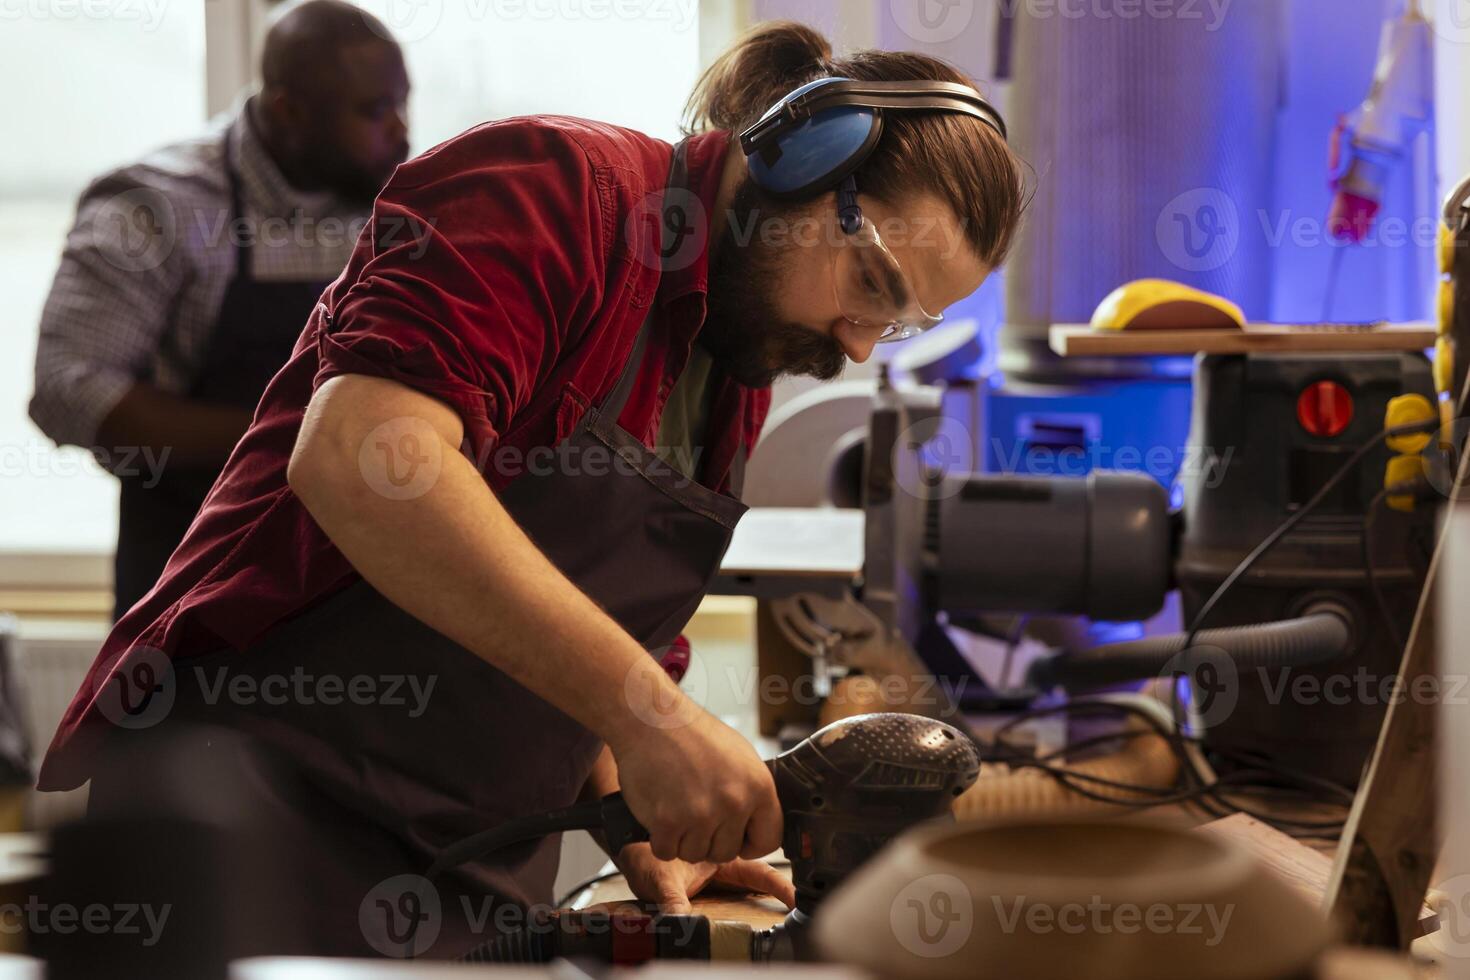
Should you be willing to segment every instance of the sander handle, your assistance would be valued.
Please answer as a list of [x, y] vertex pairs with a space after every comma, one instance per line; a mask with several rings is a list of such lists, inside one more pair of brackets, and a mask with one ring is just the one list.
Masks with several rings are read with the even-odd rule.
[[541, 839], [551, 834], [571, 830], [603, 831], [611, 854], [615, 855], [627, 844], [649, 840], [648, 831], [635, 819], [621, 793], [614, 793], [597, 800], [520, 818], [465, 838], [445, 848], [425, 873], [425, 877], [432, 882], [445, 872], [511, 846]]
[[[514, 845], [540, 839], [550, 834], [570, 830], [584, 830], [602, 833], [609, 854], [614, 857], [628, 844], [648, 841], [651, 835], [632, 813], [621, 792], [615, 792], [597, 800], [520, 818], [463, 839], [444, 849], [424, 875], [431, 882], [444, 872]], [[766, 761], [766, 765], [775, 776], [783, 755]]]
[[[628, 844], [647, 841], [651, 838], [648, 830], [639, 823], [632, 813], [621, 792], [616, 792], [603, 797], [596, 805], [601, 807], [600, 824], [596, 827], [582, 829], [601, 829], [610, 855], [614, 857]], [[765, 760], [765, 765], [775, 777], [785, 753], [774, 758]], [[783, 815], [786, 808], [783, 801]]]
[[650, 839], [649, 831], [635, 818], [621, 792], [616, 792], [604, 797], [599, 801], [601, 812], [601, 828], [609, 856], [616, 857], [624, 847], [632, 843], [645, 842]]

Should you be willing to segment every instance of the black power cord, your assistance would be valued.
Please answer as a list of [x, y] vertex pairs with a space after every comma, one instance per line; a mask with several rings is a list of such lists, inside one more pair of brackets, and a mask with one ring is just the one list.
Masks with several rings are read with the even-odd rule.
[[1377, 512], [1387, 496], [1387, 489], [1378, 492], [1368, 506], [1363, 523], [1361, 538], [1361, 559], [1365, 575], [1376, 609], [1396, 651], [1402, 654], [1404, 647], [1404, 639], [1397, 626], [1377, 576], [1376, 562], [1373, 553], [1372, 533]]
[[[634, 818], [618, 792], [598, 800], [580, 803], [545, 813], [527, 816], [466, 837], [444, 848], [423, 875], [423, 891], [430, 890], [441, 877], [464, 864], [514, 845], [540, 839], [551, 833], [573, 830], [601, 831], [614, 854], [628, 843], [647, 839], [647, 832]], [[404, 942], [404, 959], [413, 959], [419, 921], [416, 917], [411, 922], [407, 938]]]
[[[1211, 782], [1201, 777], [1183, 747], [1185, 737], [1177, 730], [1166, 734], [1180, 759], [1186, 781], [1194, 784], [1190, 792], [1207, 812], [1214, 812], [1211, 804], [1216, 802], [1299, 836], [1337, 836], [1343, 826], [1341, 821], [1299, 821], [1254, 812], [1225, 798], [1247, 791], [1260, 794], [1263, 786], [1247, 781], [1244, 786], [1227, 787], [1248, 777], [1263, 776], [1275, 781], [1297, 782], [1303, 789], [1310, 787], [1307, 797], [1334, 796], [1342, 804], [1350, 806], [1354, 794], [1345, 788], [1298, 771], [1285, 769], [1259, 757], [1252, 760], [1254, 768], [1243, 769]], [[1425, 420], [1386, 428], [1357, 448], [1305, 503], [1285, 519], [1239, 562], [1196, 612], [1191, 621], [1184, 649], [1192, 649], [1207, 619], [1230, 589], [1291, 530], [1316, 510], [1345, 478], [1354, 473], [1363, 460], [1383, 442], [1396, 436], [1433, 432], [1440, 426], [1438, 420]], [[1369, 583], [1393, 636], [1398, 636], [1376, 584], [1371, 560], [1365, 559]], [[1170, 688], [1170, 706], [1177, 723], [1179, 706], [1174, 687]], [[1229, 761], [1241, 761], [1215, 747], [1214, 753]], [[1370, 507], [1365, 523], [1369, 525], [1381, 494]], [[1370, 526], [1364, 526], [1364, 550], [1367, 551]], [[1270, 793], [1281, 793], [1280, 786], [1268, 786]]]
[[1305, 503], [1283, 521], [1258, 544], [1231, 572], [1215, 590], [1192, 618], [1185, 649], [1193, 649], [1198, 634], [1210, 614], [1239, 579], [1247, 572], [1287, 534], [1322, 504], [1342, 480], [1355, 471], [1364, 458], [1387, 439], [1397, 436], [1432, 432], [1440, 426], [1438, 420], [1426, 420], [1387, 428], [1359, 447], [1318, 489]]
[[[1241, 812], [1296, 838], [1334, 838], [1340, 835], [1354, 792], [1322, 778], [1281, 766], [1254, 754], [1210, 751], [1242, 767], [1236, 771], [1210, 779], [1200, 772], [1187, 746], [1199, 747], [1201, 741], [1163, 725], [1152, 714], [1134, 705], [1103, 701], [1074, 701], [1028, 711], [1009, 720], [994, 733], [988, 761], [1005, 763], [1015, 768], [1035, 768], [1051, 777], [1070, 791], [1089, 800], [1137, 811], [1168, 805], [1193, 805], [1213, 818]], [[1180, 764], [1181, 780], [1171, 787], [1143, 786], [1097, 776], [1053, 764], [1051, 760], [1106, 742], [1126, 740], [1153, 733], [1163, 737]], [[1083, 739], [1040, 757], [1006, 740], [1006, 734], [1025, 722], [1057, 714], [1073, 716], [1128, 715], [1144, 722], [1148, 730], [1122, 731]], [[1253, 797], [1268, 801], [1284, 799], [1299, 803], [1343, 809], [1343, 816], [1335, 819], [1307, 819], [1266, 812], [1243, 801]]]

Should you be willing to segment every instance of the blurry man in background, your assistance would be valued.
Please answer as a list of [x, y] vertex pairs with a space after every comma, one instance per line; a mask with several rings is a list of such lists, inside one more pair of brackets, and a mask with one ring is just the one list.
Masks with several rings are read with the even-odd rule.
[[343, 0], [311, 0], [286, 8], [269, 30], [261, 63], [262, 87], [201, 138], [166, 147], [94, 181], [83, 194], [41, 322], [30, 416], [57, 443], [88, 447], [122, 482], [113, 617], [118, 618], [152, 588], [243, 431], [270, 377], [286, 362], [320, 293], [343, 269], [378, 191], [409, 152], [405, 108], [409, 84], [401, 51], [382, 22]]

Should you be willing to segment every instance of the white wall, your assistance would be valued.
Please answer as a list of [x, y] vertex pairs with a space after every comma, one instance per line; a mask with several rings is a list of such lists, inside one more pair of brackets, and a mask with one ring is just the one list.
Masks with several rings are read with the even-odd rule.
[[203, 3], [156, 0], [91, 0], [86, 5], [57, 0], [0, 3], [0, 91], [5, 92], [0, 150], [0, 583], [16, 584], [22, 570], [5, 556], [18, 550], [87, 551], [110, 547], [115, 531], [116, 484], [79, 451], [56, 452], [27, 417], [37, 325], [79, 191], [94, 176], [162, 144], [195, 134], [205, 120]]
[[1426, 12], [1436, 26], [1436, 98], [1439, 117], [1437, 121], [1438, 167], [1440, 182], [1440, 199], [1470, 172], [1470, 3], [1465, 0], [1425, 0]]

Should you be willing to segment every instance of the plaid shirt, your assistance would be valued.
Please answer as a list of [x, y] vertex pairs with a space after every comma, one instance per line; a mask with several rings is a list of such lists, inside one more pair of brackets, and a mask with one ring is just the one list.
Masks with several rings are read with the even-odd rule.
[[[144, 381], [170, 393], [187, 394], [200, 367], [236, 263], [235, 248], [242, 242], [252, 245], [252, 273], [261, 280], [332, 281], [345, 265], [369, 212], [327, 193], [304, 193], [289, 186], [251, 125], [246, 100], [199, 138], [168, 146], [95, 180], [83, 193], [41, 320], [30, 414], [39, 428], [58, 443], [93, 447], [99, 425], [132, 385]], [[224, 157], [227, 132], [231, 166], [240, 177], [243, 215], [232, 215]]]

